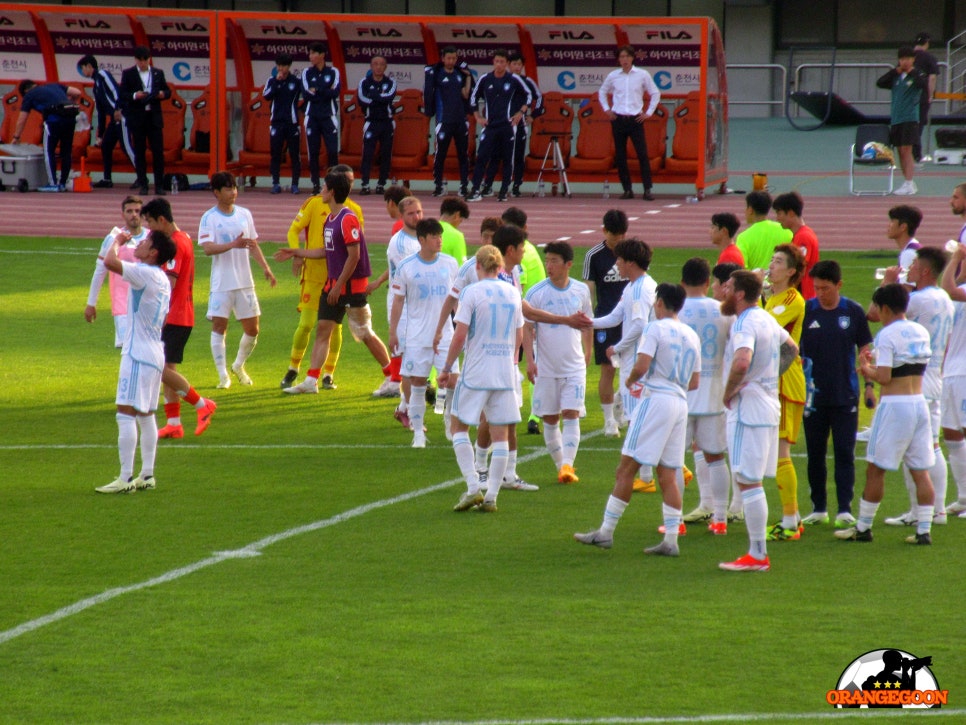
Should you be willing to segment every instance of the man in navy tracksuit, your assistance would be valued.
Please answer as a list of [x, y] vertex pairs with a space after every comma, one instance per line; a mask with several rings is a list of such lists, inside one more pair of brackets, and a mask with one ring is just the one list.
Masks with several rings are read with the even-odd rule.
[[314, 195], [320, 192], [320, 168], [319, 157], [322, 143], [324, 140], [327, 154], [327, 168], [338, 164], [338, 139], [341, 85], [339, 70], [325, 65], [325, 45], [319, 41], [310, 46], [308, 55], [311, 66], [302, 73], [302, 94], [306, 101], [305, 122], [310, 171]]
[[473, 190], [467, 201], [474, 202], [483, 198], [480, 186], [489, 163], [495, 157], [503, 163], [503, 179], [499, 197], [499, 201], [506, 201], [512, 176], [513, 156], [513, 143], [516, 126], [523, 121], [532, 101], [530, 90], [521, 78], [508, 71], [508, 54], [506, 50], [500, 49], [494, 52], [493, 70], [479, 78], [471, 95], [470, 102], [475, 109], [482, 100], [486, 115], [476, 110], [477, 123], [483, 127], [480, 137], [473, 177]]
[[[543, 103], [543, 97], [536, 83], [524, 74], [524, 60], [521, 53], [510, 53], [508, 67], [510, 71], [522, 79], [526, 84], [531, 94], [530, 109], [522, 123], [517, 124], [514, 144], [513, 167], [513, 183], [511, 194], [515, 198], [521, 196], [520, 188], [522, 184], [525, 167], [525, 160], [530, 140], [532, 120], [546, 113]], [[487, 175], [487, 185], [490, 186], [495, 175], [495, 168], [494, 173]]]
[[[16, 124], [13, 143], [20, 143], [22, 134], [31, 110], [37, 110], [44, 118], [44, 140], [46, 169], [48, 177], [48, 184], [40, 188], [41, 191], [56, 192], [66, 190], [66, 184], [70, 174], [72, 145], [76, 118], [80, 109], [75, 102], [83, 95], [79, 89], [56, 83], [50, 83], [39, 85], [29, 79], [20, 82], [18, 88], [21, 98], [21, 109]], [[57, 175], [57, 158], [59, 154], [61, 164], [59, 181]]]
[[281, 193], [280, 178], [281, 164], [287, 146], [292, 168], [290, 189], [292, 194], [298, 194], [301, 171], [300, 146], [300, 130], [298, 120], [298, 105], [301, 92], [301, 84], [299, 78], [291, 72], [292, 56], [286, 53], [281, 53], [276, 56], [276, 66], [274, 74], [267, 78], [262, 97], [271, 102], [270, 131], [270, 171], [272, 178], [272, 195]]
[[424, 114], [436, 117], [436, 145], [433, 175], [435, 184], [434, 196], [442, 196], [444, 163], [451, 141], [455, 141], [460, 177], [460, 195], [465, 197], [467, 193], [468, 177], [468, 128], [467, 115], [473, 111], [468, 103], [473, 84], [472, 75], [466, 62], [458, 63], [457, 49], [452, 46], [445, 46], [441, 52], [441, 61], [424, 69]]
[[361, 164], [361, 174], [362, 184], [360, 193], [366, 195], [370, 193], [369, 187], [370, 171], [377, 144], [380, 150], [380, 160], [379, 179], [374, 193], [382, 195], [390, 172], [394, 129], [394, 123], [392, 119], [392, 103], [396, 93], [396, 83], [394, 79], [386, 75], [387, 60], [379, 55], [371, 59], [371, 70], [359, 83], [357, 97], [366, 119], [363, 131], [363, 150]]
[[[102, 151], [103, 163], [103, 179], [93, 184], [97, 188], [113, 188], [112, 175], [113, 151], [119, 142], [127, 153], [129, 144], [124, 144], [122, 133], [122, 116], [119, 103], [120, 97], [119, 87], [109, 70], [99, 68], [95, 55], [86, 55], [79, 60], [77, 66], [80, 73], [93, 81], [93, 93], [98, 116], [96, 140]], [[132, 166], [135, 160], [130, 155]]]

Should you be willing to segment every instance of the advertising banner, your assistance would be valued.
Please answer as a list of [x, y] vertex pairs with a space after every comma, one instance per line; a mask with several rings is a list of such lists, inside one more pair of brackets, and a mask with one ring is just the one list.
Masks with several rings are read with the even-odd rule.
[[[329, 52], [325, 25], [323, 21], [304, 20], [268, 19], [251, 18], [245, 17], [235, 21], [243, 32], [250, 56], [254, 83], [256, 87], [262, 87], [275, 68], [275, 57], [280, 53], [288, 53], [294, 58], [292, 70], [299, 73], [308, 66], [308, 48], [312, 43], [321, 42], [326, 46], [326, 61], [330, 66], [332, 58]], [[343, 91], [345, 88], [345, 79], [342, 79]]]
[[423, 69], [426, 64], [425, 46], [420, 24], [411, 22], [387, 22], [374, 15], [372, 22], [338, 22], [332, 23], [340, 39], [347, 77], [344, 83], [344, 90], [354, 90], [370, 68], [371, 57], [383, 56], [388, 64], [387, 75], [395, 79], [398, 92], [411, 88], [423, 90]]
[[529, 29], [536, 57], [539, 85], [542, 92], [557, 91], [567, 94], [591, 95], [596, 93], [609, 72], [617, 67], [616, 54], [618, 44], [615, 27], [611, 25], [561, 25], [533, 25]]
[[118, 80], [123, 69], [134, 65], [133, 51], [136, 44], [130, 20], [127, 16], [90, 13], [86, 12], [43, 12], [38, 15], [43, 19], [48, 29], [56, 54], [56, 64], [60, 81], [68, 83], [83, 80], [76, 67], [78, 59], [87, 54], [92, 54], [97, 58], [99, 67], [110, 71]]
[[629, 43], [635, 46], [637, 53], [635, 64], [649, 71], [662, 93], [683, 95], [701, 89], [701, 26], [697, 24], [670, 24], [659, 25], [621, 25], [627, 34]]

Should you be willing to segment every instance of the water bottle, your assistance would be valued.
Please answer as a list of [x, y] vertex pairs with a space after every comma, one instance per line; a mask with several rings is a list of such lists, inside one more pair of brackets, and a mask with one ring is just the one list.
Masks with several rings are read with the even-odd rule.
[[171, 189], [171, 195], [179, 195], [180, 185], [179, 180], [176, 178], [172, 178]]
[[545, 183], [541, 178], [538, 184], [538, 197], [543, 198], [546, 196], [545, 189]]
[[444, 388], [438, 388], [434, 408], [434, 413], [441, 415], [444, 413], [447, 394], [447, 390]]
[[602, 188], [602, 198], [607, 199], [610, 197], [610, 187], [609, 180], [605, 178]]
[[954, 254], [960, 245], [959, 240], [951, 239], [946, 242], [945, 247], [945, 251], [950, 254]]
[[802, 360], [802, 367], [806, 384], [806, 392], [803, 416], [807, 417], [815, 410], [814, 403], [814, 397], [817, 390], [812, 375], [813, 363], [811, 358], [805, 357]]
[[692, 204], [697, 203], [699, 202], [699, 198], [694, 195], [690, 195], [686, 197], [686, 203]]
[[874, 276], [876, 280], [884, 280], [887, 268], [876, 268]]
[[448, 194], [448, 180], [444, 180], [443, 183], [443, 196], [449, 195]]

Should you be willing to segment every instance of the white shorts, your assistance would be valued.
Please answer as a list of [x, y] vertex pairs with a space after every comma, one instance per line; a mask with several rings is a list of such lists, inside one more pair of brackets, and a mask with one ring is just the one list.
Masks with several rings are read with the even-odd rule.
[[629, 426], [622, 449], [622, 454], [631, 457], [642, 465], [653, 466], [660, 465], [667, 468], [681, 468], [684, 464], [686, 431], [687, 427], [687, 400], [672, 395], [652, 394], [640, 399], [636, 407]]
[[508, 425], [520, 422], [520, 406], [515, 390], [490, 390], [472, 389], [463, 384], [461, 377], [454, 390], [450, 413], [466, 425], [478, 426], [483, 412], [491, 425]]
[[247, 288], [222, 292], [213, 292], [209, 294], [209, 303], [206, 317], [210, 320], [216, 317], [228, 319], [233, 312], [236, 320], [242, 320], [260, 316], [260, 306], [254, 288]]
[[571, 410], [578, 411], [581, 417], [586, 415], [585, 407], [586, 375], [575, 375], [570, 377], [558, 378], [537, 376], [532, 392], [532, 413], [537, 416], [551, 416], [560, 414], [563, 410]]
[[113, 315], [115, 330], [115, 348], [119, 349], [123, 347], [123, 341], [126, 336], [128, 327], [128, 319], [126, 314], [122, 315]]
[[687, 431], [687, 447], [691, 447], [692, 443], [696, 443], [700, 451], [713, 454], [721, 454], [727, 451], [727, 435], [726, 422], [724, 413], [709, 415], [689, 416]]
[[134, 360], [128, 355], [122, 355], [115, 403], [119, 406], [130, 406], [140, 413], [146, 413], [153, 412], [157, 409], [161, 386], [161, 369], [142, 364]]
[[956, 431], [966, 429], [966, 376], [951, 376], [943, 379], [941, 406], [941, 427]]
[[752, 426], [742, 424], [738, 419], [737, 411], [726, 412], [726, 431], [728, 446], [728, 453], [733, 473], [744, 483], [759, 483], [766, 477], [774, 477], [777, 469], [778, 447], [778, 425]]
[[866, 460], [884, 470], [892, 471], [897, 470], [903, 461], [910, 470], [922, 470], [931, 468], [935, 463], [935, 457], [928, 404], [921, 395], [889, 395], [882, 397], [873, 418], [867, 450]]
[[[402, 355], [401, 376], [427, 378], [430, 374], [431, 370], [434, 366], [441, 371], [445, 366], [448, 348], [441, 345], [439, 354], [434, 352], [432, 347], [406, 347]], [[454, 361], [452, 371], [455, 375], [459, 373], [459, 363], [458, 359]]]

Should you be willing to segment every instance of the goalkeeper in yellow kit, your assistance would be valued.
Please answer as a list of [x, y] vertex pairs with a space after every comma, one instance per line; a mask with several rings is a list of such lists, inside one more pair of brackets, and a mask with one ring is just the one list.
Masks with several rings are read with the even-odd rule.
[[[300, 295], [297, 309], [300, 314], [298, 325], [293, 337], [290, 365], [280, 385], [283, 389], [293, 386], [297, 379], [300, 365], [309, 344], [311, 334], [318, 322], [318, 311], [321, 294], [327, 279], [327, 262], [325, 258], [304, 258], [293, 257], [293, 275], [300, 278]], [[303, 204], [288, 230], [287, 239], [289, 247], [312, 249], [323, 247], [322, 229], [331, 210], [319, 195], [313, 195]], [[331, 333], [329, 351], [323, 366], [323, 375], [320, 382], [323, 389], [335, 389], [334, 374], [342, 346], [342, 325], [336, 325]], [[353, 200], [347, 199], [345, 205], [355, 213], [364, 229], [362, 209]]]

